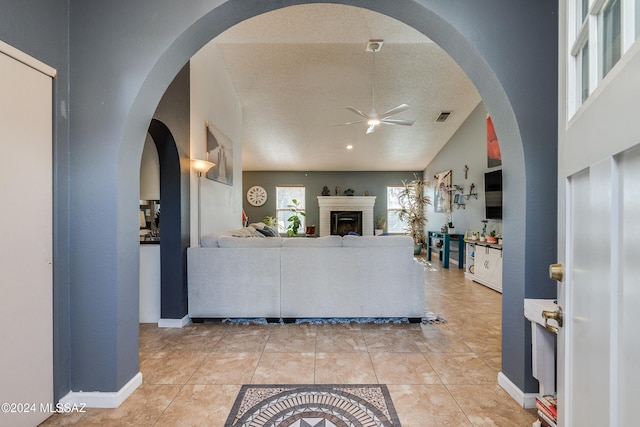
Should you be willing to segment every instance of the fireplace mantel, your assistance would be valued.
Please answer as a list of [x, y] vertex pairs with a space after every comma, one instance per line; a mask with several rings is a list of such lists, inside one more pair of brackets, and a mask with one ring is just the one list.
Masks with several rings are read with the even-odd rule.
[[362, 227], [364, 236], [373, 236], [374, 225], [374, 218], [373, 213], [376, 196], [317, 196], [319, 207], [319, 236], [326, 236], [330, 235], [330, 215], [331, 211], [362, 211]]

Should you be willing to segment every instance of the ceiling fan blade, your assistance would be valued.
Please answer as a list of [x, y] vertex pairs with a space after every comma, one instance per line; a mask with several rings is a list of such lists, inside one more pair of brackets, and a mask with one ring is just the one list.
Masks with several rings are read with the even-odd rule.
[[380, 115], [380, 119], [383, 119], [407, 110], [410, 108], [408, 104], [402, 104]]
[[383, 119], [382, 118], [381, 123], [392, 125], [400, 125], [409, 126], [413, 125], [414, 121], [415, 120], [409, 120], [389, 119]]
[[366, 123], [368, 121], [366, 120], [360, 120], [358, 121], [354, 121], [352, 122], [340, 123], [333, 126], [340, 126], [356, 124], [362, 123]]
[[347, 106], [346, 109], [355, 113], [366, 119], [370, 118], [368, 116], [359, 110], [353, 107], [349, 106]]
[[375, 128], [375, 125], [370, 125], [367, 130], [366, 133], [366, 134], [370, 134], [374, 132]]

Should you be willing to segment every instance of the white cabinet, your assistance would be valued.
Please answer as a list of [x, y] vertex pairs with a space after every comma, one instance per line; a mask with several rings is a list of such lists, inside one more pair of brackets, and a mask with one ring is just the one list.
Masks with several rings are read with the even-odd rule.
[[467, 260], [465, 274], [466, 278], [482, 284], [501, 293], [502, 291], [502, 250], [501, 246], [484, 243], [474, 242], [475, 243], [467, 242], [466, 245]]

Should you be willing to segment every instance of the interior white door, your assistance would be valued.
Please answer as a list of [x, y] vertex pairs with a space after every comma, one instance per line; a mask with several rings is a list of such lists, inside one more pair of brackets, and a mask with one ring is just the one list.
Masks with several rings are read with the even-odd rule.
[[0, 412], [0, 426], [36, 426], [49, 416], [53, 397], [52, 263], [52, 81], [50, 77], [4, 54], [0, 48], [0, 158], [2, 162], [0, 169], [0, 234], [1, 238], [0, 255], [0, 402], [3, 406]]
[[638, 217], [640, 206], [640, 144], [630, 149], [603, 159], [574, 174], [567, 177], [567, 232], [566, 277], [559, 303], [564, 311], [564, 328], [560, 329], [560, 340], [563, 350], [560, 354], [565, 373], [560, 378], [560, 405], [564, 405], [560, 422], [564, 426], [636, 426], [640, 416], [638, 408], [640, 373], [638, 366], [640, 343], [637, 327], [640, 321], [640, 232]]

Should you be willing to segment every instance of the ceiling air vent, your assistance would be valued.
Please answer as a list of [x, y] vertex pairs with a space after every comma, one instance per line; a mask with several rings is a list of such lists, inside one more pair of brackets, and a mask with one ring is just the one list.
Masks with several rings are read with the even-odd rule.
[[439, 114], [440, 115], [436, 118], [435, 122], [445, 122], [451, 114], [451, 112], [446, 112], [444, 111]]

